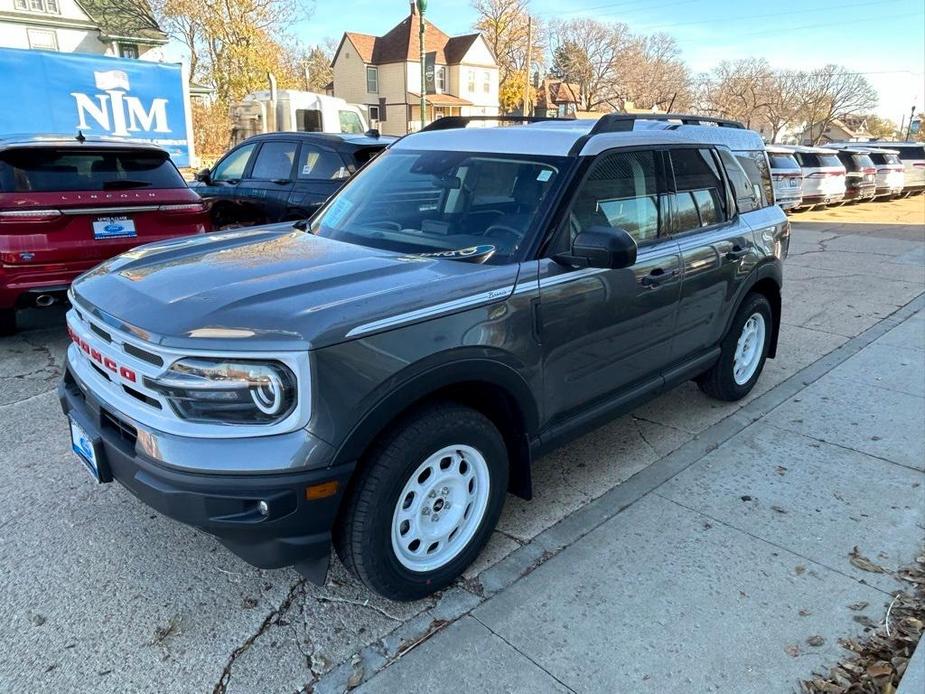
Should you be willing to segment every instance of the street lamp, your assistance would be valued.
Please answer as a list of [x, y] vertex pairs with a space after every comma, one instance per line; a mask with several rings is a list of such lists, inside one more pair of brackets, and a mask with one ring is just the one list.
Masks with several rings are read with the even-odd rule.
[[420, 94], [421, 129], [425, 128], [426, 104], [426, 87], [425, 64], [425, 33], [424, 16], [427, 6], [427, 0], [415, 0], [419, 15], [419, 44], [421, 81]]

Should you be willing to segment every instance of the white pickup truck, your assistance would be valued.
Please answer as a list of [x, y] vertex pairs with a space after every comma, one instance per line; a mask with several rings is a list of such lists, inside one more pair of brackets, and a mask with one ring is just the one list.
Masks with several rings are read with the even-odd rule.
[[231, 105], [232, 129], [232, 147], [252, 135], [281, 131], [362, 134], [369, 130], [367, 118], [363, 109], [340, 98], [311, 92], [294, 90], [265, 90], [248, 94], [242, 101]]

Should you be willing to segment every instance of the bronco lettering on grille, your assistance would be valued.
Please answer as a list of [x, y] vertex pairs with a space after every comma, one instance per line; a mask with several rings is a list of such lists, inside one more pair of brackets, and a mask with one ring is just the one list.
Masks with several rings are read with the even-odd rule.
[[67, 328], [69, 336], [74, 343], [84, 352], [87, 357], [109, 371], [117, 374], [124, 379], [134, 383], [137, 382], [137, 377], [134, 371], [124, 366], [120, 365], [113, 359], [103, 354], [95, 348], [90, 346], [69, 324]]

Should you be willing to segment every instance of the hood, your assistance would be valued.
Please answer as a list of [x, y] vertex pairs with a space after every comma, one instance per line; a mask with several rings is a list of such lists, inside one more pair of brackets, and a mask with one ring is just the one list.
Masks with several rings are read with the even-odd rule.
[[[78, 305], [130, 326], [152, 343], [176, 348], [247, 350], [306, 349], [322, 347], [355, 336], [363, 336], [427, 317], [427, 307], [448, 304], [447, 312], [473, 304], [467, 298], [484, 294], [485, 303], [509, 297], [517, 278], [517, 265], [487, 266], [451, 260], [409, 256], [321, 238], [282, 224], [185, 238], [142, 246], [101, 264], [75, 281], [73, 289]], [[408, 319], [390, 320], [412, 312]]]

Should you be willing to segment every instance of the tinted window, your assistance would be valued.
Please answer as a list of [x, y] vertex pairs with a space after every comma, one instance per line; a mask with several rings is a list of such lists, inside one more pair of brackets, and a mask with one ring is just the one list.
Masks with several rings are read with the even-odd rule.
[[864, 168], [872, 168], [874, 164], [869, 155], [857, 154], [852, 157], [857, 168], [863, 169]]
[[163, 189], [186, 188], [186, 183], [165, 153], [142, 151], [85, 150], [77, 151], [29, 148], [7, 151], [0, 156], [0, 190], [13, 192], [96, 191], [154, 188]]
[[349, 171], [339, 156], [334, 152], [303, 143], [301, 147], [299, 162], [297, 172], [297, 177], [302, 180], [310, 179], [319, 180], [332, 180], [345, 178], [349, 175]]
[[771, 169], [795, 169], [800, 167], [793, 155], [788, 154], [772, 153], [768, 153]]
[[265, 180], [272, 180], [289, 179], [292, 174], [292, 170], [297, 144], [293, 142], [265, 142], [261, 147], [249, 178]]
[[678, 233], [722, 222], [726, 219], [725, 210], [726, 189], [715, 158], [709, 149], [680, 149], [671, 151], [671, 159], [677, 193], [674, 206], [675, 222], [674, 230]]
[[736, 158], [748, 177], [753, 186], [758, 185], [756, 191], [759, 195], [760, 207], [766, 207], [773, 204], [773, 185], [766, 156], [763, 150], [735, 152]]
[[925, 146], [918, 146], [898, 147], [899, 154], [899, 158], [904, 161], [907, 160], [925, 160]]
[[739, 212], [745, 213], [759, 208], [761, 199], [761, 186], [752, 182], [748, 176], [737, 158], [727, 150], [720, 148], [718, 151], [733, 190]]
[[257, 144], [249, 144], [243, 146], [238, 149], [233, 151], [217, 164], [211, 176], [212, 181], [217, 181], [240, 180], [243, 176], [248, 161]]
[[873, 152], [869, 155], [872, 162], [877, 165], [894, 165], [901, 162], [898, 156], [893, 154]]
[[579, 190], [570, 212], [571, 238], [583, 231], [587, 231], [596, 226], [625, 229], [639, 244], [656, 239], [658, 235], [658, 198], [655, 153], [651, 151], [602, 155], [594, 164], [587, 178]]
[[796, 153], [796, 157], [802, 167], [808, 168], [831, 167], [843, 166], [838, 158], [836, 154], [797, 153]]
[[298, 109], [295, 111], [296, 121], [296, 130], [303, 132], [322, 132], [322, 119], [320, 110], [312, 109]]

